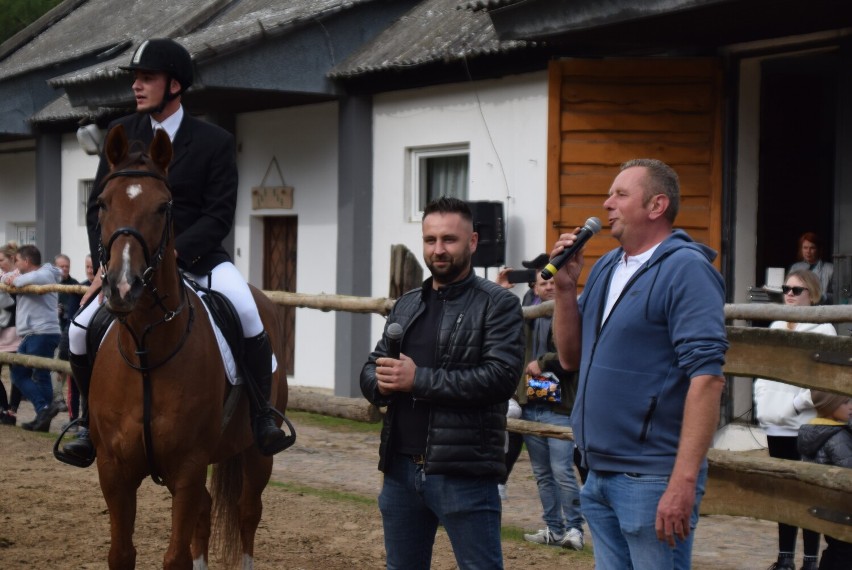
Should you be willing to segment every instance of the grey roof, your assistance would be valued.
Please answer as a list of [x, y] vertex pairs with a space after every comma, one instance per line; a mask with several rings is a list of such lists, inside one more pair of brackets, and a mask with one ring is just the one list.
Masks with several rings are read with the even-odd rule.
[[460, 5], [460, 8], [470, 10], [484, 10], [493, 9], [508, 5], [517, 3], [524, 0], [467, 0]]
[[[360, 4], [376, 0], [290, 0], [285, 3], [268, 0], [231, 0], [234, 4], [233, 8], [221, 12], [202, 27], [179, 34], [156, 34], [157, 37], [173, 37], [187, 49], [196, 63], [239, 50], [268, 38], [284, 34], [306, 23], [313, 22]], [[58, 87], [85, 82], [100, 76], [111, 77], [124, 72], [118, 68], [126, 64], [133, 49], [146, 37], [155, 37], [155, 34], [137, 34], [132, 43], [116, 57], [97, 65], [81, 69], [52, 79], [51, 86]]]
[[87, 0], [56, 21], [52, 22], [33, 38], [16, 49], [0, 62], [0, 80], [27, 72], [52, 66], [95, 54], [102, 54], [108, 58], [114, 52], [123, 53], [133, 44], [146, 37], [166, 37], [185, 34], [206, 21], [233, 0], [195, 0], [188, 2], [169, 0], [146, 0], [142, 2], [116, 2], [112, 0]]
[[103, 116], [108, 116], [121, 110], [118, 109], [101, 107], [95, 110], [82, 107], [72, 107], [67, 95], [63, 94], [27, 119], [29, 123], [35, 124], [43, 122], [62, 121], [79, 121], [83, 119], [94, 121]]
[[409, 68], [439, 61], [448, 61], [484, 55], [503, 53], [534, 45], [526, 41], [500, 41], [486, 12], [465, 10], [458, 0], [425, 0], [405, 15], [400, 20], [331, 71], [329, 77], [344, 78], [379, 71]]

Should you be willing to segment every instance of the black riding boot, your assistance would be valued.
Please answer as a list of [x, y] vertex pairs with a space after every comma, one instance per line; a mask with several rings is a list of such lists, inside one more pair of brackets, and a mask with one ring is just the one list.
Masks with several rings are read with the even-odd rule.
[[69, 358], [73, 377], [77, 385], [81, 398], [81, 416], [78, 424], [81, 428], [76, 438], [63, 446], [62, 451], [82, 463], [87, 463], [86, 467], [94, 460], [95, 452], [93, 444], [89, 436], [88, 429], [89, 414], [88, 403], [89, 390], [92, 368], [87, 355], [76, 355], [72, 353]]
[[254, 396], [249, 397], [253, 422], [253, 430], [256, 442], [262, 454], [269, 456], [284, 450], [291, 445], [291, 439], [275, 424], [274, 413], [269, 403], [271, 391], [272, 373], [272, 351], [266, 331], [254, 337], [244, 339], [244, 363], [248, 373], [248, 381], [254, 383]]

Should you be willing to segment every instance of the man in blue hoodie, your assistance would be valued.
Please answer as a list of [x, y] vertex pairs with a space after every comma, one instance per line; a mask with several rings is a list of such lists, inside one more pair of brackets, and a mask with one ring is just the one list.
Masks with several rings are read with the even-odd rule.
[[[604, 204], [612, 234], [622, 246], [606, 254], [594, 265], [578, 300], [577, 285], [583, 262], [582, 253], [574, 257], [556, 275], [554, 333], [561, 364], [568, 369], [579, 368], [580, 385], [571, 417], [575, 440], [590, 475], [581, 493], [581, 507], [592, 532], [597, 567], [605, 570], [627, 568], [636, 570], [689, 569], [693, 537], [707, 476], [706, 454], [718, 422], [720, 401], [725, 382], [721, 372], [727, 347], [724, 317], [725, 292], [722, 278], [711, 263], [717, 253], [672, 227], [678, 211], [680, 195], [678, 176], [668, 165], [653, 159], [636, 159], [623, 164]], [[553, 256], [574, 243], [574, 234], [563, 234], [553, 247]]]
[[[18, 334], [22, 339], [18, 349], [19, 354], [52, 358], [60, 340], [60, 326], [57, 308], [58, 300], [58, 293], [41, 294], [21, 294], [17, 296], [16, 323]], [[58, 409], [53, 403], [53, 390], [49, 370], [15, 365], [10, 368], [11, 381], [33, 405], [36, 415], [33, 421], [22, 424], [24, 430], [48, 432], [51, 420], [58, 414]], [[12, 282], [12, 286], [40, 285], [57, 284], [61, 278], [61, 270], [48, 263], [41, 265], [41, 252], [33, 245], [25, 245], [18, 249], [15, 264], [20, 273]]]

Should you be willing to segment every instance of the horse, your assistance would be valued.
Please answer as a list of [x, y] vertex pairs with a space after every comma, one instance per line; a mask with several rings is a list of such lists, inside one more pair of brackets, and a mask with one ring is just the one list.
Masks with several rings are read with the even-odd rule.
[[[110, 169], [98, 201], [106, 309], [117, 318], [103, 340], [94, 363], [90, 391], [90, 432], [97, 456], [97, 470], [110, 521], [109, 569], [135, 568], [136, 551], [133, 541], [138, 487], [147, 476], [166, 486], [171, 494], [171, 536], [163, 561], [164, 569], [206, 568], [211, 541], [229, 567], [252, 567], [255, 534], [262, 514], [261, 494], [270, 479], [273, 459], [260, 453], [252, 435], [247, 393], [240, 395], [235, 406], [226, 406], [227, 395], [235, 389], [229, 383], [210, 318], [197, 294], [186, 283], [178, 267], [171, 218], [172, 199], [166, 175], [172, 155], [171, 142], [163, 130], [157, 130], [147, 151], [132, 149], [121, 125], [110, 130], [104, 150]], [[279, 365], [274, 375], [271, 402], [283, 413], [287, 405], [287, 381], [283, 363], [282, 331], [273, 302], [252, 286], [252, 292]], [[207, 470], [213, 464], [210, 491], [206, 488]]]

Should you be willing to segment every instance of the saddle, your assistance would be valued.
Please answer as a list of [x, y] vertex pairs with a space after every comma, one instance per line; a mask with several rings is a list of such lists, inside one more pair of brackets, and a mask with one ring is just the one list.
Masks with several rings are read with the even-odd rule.
[[[194, 281], [186, 279], [191, 288], [195, 291], [206, 305], [211, 316], [224, 337], [233, 355], [241, 377], [245, 377], [242, 362], [243, 344], [243, 335], [242, 326], [235, 308], [229, 299], [217, 291], [205, 287]], [[105, 305], [101, 305], [94, 314], [87, 329], [86, 336], [87, 353], [89, 357], [89, 365], [93, 366], [95, 357], [104, 338], [115, 318], [107, 309]]]

